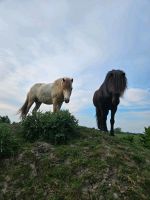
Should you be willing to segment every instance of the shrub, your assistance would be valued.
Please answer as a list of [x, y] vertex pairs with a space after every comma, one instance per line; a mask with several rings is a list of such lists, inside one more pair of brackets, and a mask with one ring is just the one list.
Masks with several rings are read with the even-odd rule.
[[19, 149], [20, 148], [19, 143], [18, 141], [12, 133], [11, 130], [10, 125], [9, 125], [5, 123], [0, 123], [0, 158], [3, 157], [8, 157], [12, 155], [16, 154]]
[[135, 142], [134, 141], [134, 136], [132, 135], [128, 135], [124, 137], [123, 138], [123, 139], [130, 142], [131, 143]]
[[144, 147], [150, 148], [150, 125], [147, 129], [145, 126], [145, 131], [143, 135], [140, 136], [140, 140]]
[[115, 133], [119, 133], [118, 134], [122, 132], [121, 128], [119, 127], [114, 129]]
[[22, 128], [22, 132], [25, 139], [32, 142], [33, 141], [34, 141], [40, 138], [40, 136], [42, 132], [42, 125], [41, 123], [42, 113], [38, 112], [37, 113], [33, 113], [33, 115], [29, 115], [23, 120], [21, 124]]
[[69, 111], [65, 110], [66, 111], [60, 111], [55, 113], [49, 112], [43, 113], [39, 112], [33, 113], [33, 114], [26, 117], [22, 122], [22, 130], [24, 138], [29, 141], [32, 142], [36, 140], [42, 140], [47, 141], [53, 143], [64, 143], [71, 138], [76, 136], [78, 131], [77, 132], [78, 126], [78, 122], [73, 115], [70, 114]]
[[10, 120], [8, 116], [0, 116], [0, 123], [6, 123], [10, 124]]

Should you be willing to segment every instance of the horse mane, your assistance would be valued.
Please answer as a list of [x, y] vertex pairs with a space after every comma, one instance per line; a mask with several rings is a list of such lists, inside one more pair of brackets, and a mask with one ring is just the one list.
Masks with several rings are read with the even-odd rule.
[[62, 93], [62, 78], [60, 78], [58, 79], [53, 82], [52, 88], [52, 92], [53, 94], [57, 94], [57, 95]]
[[60, 79], [55, 80], [53, 83], [54, 86], [58, 87], [62, 86], [61, 85], [62, 78], [58, 78]]
[[119, 96], [119, 97], [123, 95], [125, 90], [127, 87], [127, 79], [124, 71], [120, 70], [112, 70], [108, 72], [104, 81], [99, 90], [103, 90], [102, 91], [103, 96], [110, 96], [110, 94], [118, 94]]
[[54, 81], [53, 84], [52, 88], [53, 88], [54, 93], [61, 94], [63, 89], [62, 79], [63, 80], [64, 78], [67, 83], [68, 84], [70, 84], [70, 78], [66, 77], [64, 77], [62, 78], [60, 78]]

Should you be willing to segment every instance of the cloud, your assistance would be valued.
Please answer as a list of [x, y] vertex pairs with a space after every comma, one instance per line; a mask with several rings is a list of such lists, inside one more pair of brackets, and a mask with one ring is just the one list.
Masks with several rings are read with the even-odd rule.
[[150, 126], [149, 119], [150, 113], [149, 109], [148, 111], [139, 111], [137, 110], [136, 112], [132, 111], [128, 112], [118, 112], [116, 115], [116, 120], [115, 127], [121, 127], [123, 131], [130, 131], [134, 133], [143, 133], [144, 131], [144, 127], [146, 127]]
[[143, 106], [147, 106], [147, 108], [150, 104], [150, 91], [147, 89], [133, 88], [129, 88], [126, 92], [124, 96], [125, 97], [121, 99], [121, 105], [124, 106], [130, 106], [128, 107], [134, 106], [132, 107], [138, 106], [136, 107], [140, 106], [138, 107]]

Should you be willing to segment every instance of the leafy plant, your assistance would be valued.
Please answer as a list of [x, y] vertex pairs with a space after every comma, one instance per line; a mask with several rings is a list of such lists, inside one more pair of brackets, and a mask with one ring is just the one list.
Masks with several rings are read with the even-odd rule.
[[132, 135], [128, 135], [124, 137], [123, 138], [123, 139], [130, 142], [131, 143], [135, 142], [134, 141], [134, 136]]
[[143, 135], [141, 135], [140, 140], [143, 145], [144, 146], [148, 148], [150, 148], [150, 126], [146, 128], [145, 126], [145, 131]]
[[52, 143], [64, 143], [69, 139], [76, 136], [78, 127], [78, 122], [73, 115], [70, 114], [69, 111], [65, 110], [66, 111], [60, 111], [55, 113], [49, 112], [44, 113], [40, 112], [35, 112], [31, 115], [27, 116], [22, 122], [22, 130], [24, 138], [29, 141], [32, 142], [39, 139], [41, 140], [48, 141]]
[[118, 127], [114, 129], [115, 133], [121, 133], [122, 131], [120, 127]]
[[12, 133], [11, 130], [10, 126], [8, 124], [4, 123], [0, 123], [0, 157], [8, 157], [12, 155], [16, 154], [20, 147], [19, 142]]
[[8, 116], [0, 116], [0, 123], [6, 123], [10, 124], [10, 120]]

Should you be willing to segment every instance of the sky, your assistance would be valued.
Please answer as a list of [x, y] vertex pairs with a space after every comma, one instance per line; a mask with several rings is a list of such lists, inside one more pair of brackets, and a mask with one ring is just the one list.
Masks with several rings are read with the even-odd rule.
[[[115, 128], [120, 126], [123, 131], [136, 132], [136, 133], [143, 132], [145, 127], [150, 126], [150, 80], [149, 76], [150, 72], [150, 1], [148, 0], [85, 0], [32, 0], [0, 0], [0, 103], [0, 116], [8, 115], [12, 122], [19, 121], [19, 116], [15, 114], [23, 104], [27, 93], [32, 85], [39, 82], [48, 83], [52, 82], [58, 78], [67, 76], [74, 79], [71, 99], [69, 104], [63, 104], [62, 109], [68, 109], [79, 120], [79, 124], [88, 127], [96, 127], [95, 108], [92, 102], [93, 94], [101, 85], [108, 71], [114, 69], [120, 69], [125, 71], [128, 81], [128, 87], [118, 107], [116, 117]], [[52, 105], [41, 105], [40, 110], [44, 112], [52, 109]], [[110, 114], [107, 121], [109, 129]]]

